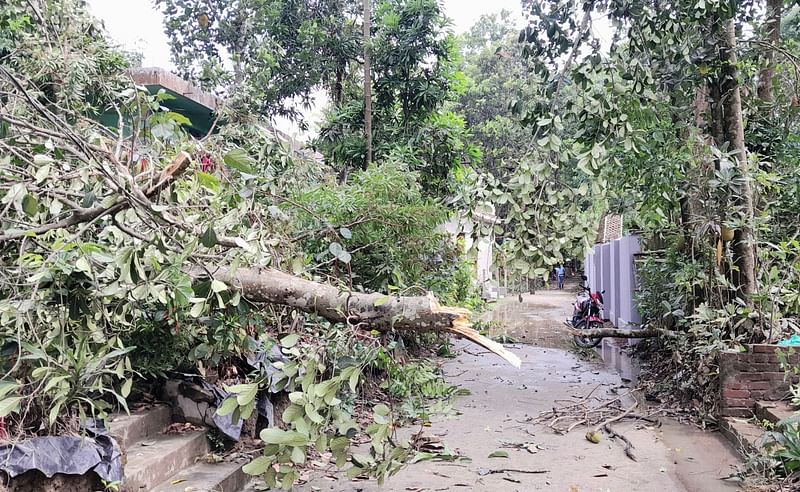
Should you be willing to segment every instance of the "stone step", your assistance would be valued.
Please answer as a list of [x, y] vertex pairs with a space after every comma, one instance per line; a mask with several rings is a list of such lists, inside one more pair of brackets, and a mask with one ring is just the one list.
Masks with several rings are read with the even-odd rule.
[[112, 415], [109, 425], [109, 432], [117, 441], [121, 448], [126, 449], [137, 441], [142, 441], [152, 437], [160, 435], [165, 428], [172, 423], [171, 416], [172, 412], [170, 406], [161, 404], [144, 410], [133, 411], [129, 415], [125, 414], [118, 414]]
[[778, 422], [794, 416], [799, 413], [796, 410], [792, 409], [788, 402], [782, 401], [758, 401], [755, 405], [755, 414], [758, 419], [768, 421], [777, 424]]
[[197, 492], [241, 492], [251, 478], [241, 470], [245, 463], [228, 462], [214, 463], [206, 463], [202, 462], [180, 471], [152, 489], [152, 492], [182, 492], [186, 491]]
[[720, 431], [725, 438], [733, 444], [742, 456], [745, 459], [755, 454], [761, 454], [764, 441], [765, 430], [759, 426], [748, 420], [731, 417], [723, 417], [720, 421]]
[[149, 491], [183, 469], [193, 466], [198, 458], [208, 453], [209, 447], [205, 431], [194, 431], [183, 434], [163, 434], [153, 437], [149, 440], [139, 441], [125, 448], [126, 452], [125, 477], [122, 488], [123, 492], [140, 492]]

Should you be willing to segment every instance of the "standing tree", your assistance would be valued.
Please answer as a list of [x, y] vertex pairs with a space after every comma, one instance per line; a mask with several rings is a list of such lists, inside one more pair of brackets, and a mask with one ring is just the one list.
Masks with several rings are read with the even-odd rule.
[[366, 142], [366, 165], [368, 166], [372, 160], [372, 84], [370, 54], [371, 34], [372, 17], [371, 8], [371, 0], [363, 0], [363, 31], [364, 63], [364, 90], [363, 94], [364, 100], [364, 130]]
[[299, 0], [277, 1], [251, 0], [198, 1], [188, 0], [154, 0], [162, 8], [165, 18], [165, 31], [170, 40], [173, 58], [181, 76], [200, 83], [203, 88], [228, 96], [229, 103], [242, 111], [271, 116], [284, 116], [302, 122], [302, 108], [309, 109], [314, 89], [326, 88], [334, 102], [341, 101], [349, 65], [360, 57], [358, 19], [359, 7], [357, 0]]
[[[330, 108], [314, 145], [339, 169], [362, 169], [366, 167], [369, 147], [374, 161], [381, 161], [391, 154], [401, 155], [411, 169], [419, 171], [426, 191], [435, 196], [446, 192], [448, 176], [462, 162], [477, 158], [466, 140], [463, 121], [444, 110], [446, 104], [455, 98], [462, 78], [457, 69], [454, 37], [446, 31], [447, 21], [439, 4], [433, 0], [381, 0], [376, 4], [369, 48], [371, 81], [370, 88], [352, 87], [344, 103]], [[371, 105], [370, 132], [365, 132], [365, 106]], [[373, 94], [373, 100], [364, 100], [367, 93]], [[368, 140], [367, 135], [372, 136], [371, 146]]]

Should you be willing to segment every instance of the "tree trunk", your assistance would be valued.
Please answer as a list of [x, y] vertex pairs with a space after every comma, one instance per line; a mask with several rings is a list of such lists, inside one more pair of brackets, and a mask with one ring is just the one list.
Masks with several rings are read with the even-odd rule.
[[516, 367], [520, 366], [520, 359], [501, 345], [482, 336], [470, 326], [468, 319], [470, 313], [466, 309], [442, 306], [431, 296], [411, 296], [405, 297], [389, 296], [378, 293], [363, 293], [343, 291], [335, 286], [306, 280], [274, 269], [255, 269], [241, 268], [234, 270], [224, 267], [206, 269], [195, 267], [187, 272], [196, 279], [213, 278], [239, 290], [245, 298], [252, 302], [278, 304], [292, 307], [308, 313], [313, 313], [333, 322], [340, 323], [361, 324], [380, 331], [398, 330], [422, 332], [427, 331], [455, 333], [476, 343], [499, 355]]
[[783, 5], [783, 0], [767, 0], [766, 7], [766, 19], [765, 24], [766, 40], [769, 44], [764, 53], [764, 66], [759, 75], [758, 95], [759, 99], [766, 103], [771, 103], [774, 97], [773, 86], [773, 80], [775, 76], [775, 48], [780, 41], [780, 28]]
[[372, 117], [371, 84], [371, 62], [370, 53], [371, 49], [370, 45], [371, 41], [371, 0], [363, 0], [363, 14], [364, 18], [363, 23], [364, 61], [364, 89], [363, 87], [365, 106], [364, 120], [366, 143], [366, 164], [368, 167], [372, 160]]
[[740, 87], [738, 80], [735, 25], [733, 19], [726, 21], [719, 32], [718, 45], [721, 64], [719, 79], [721, 99], [719, 103], [722, 115], [721, 125], [724, 141], [728, 143], [728, 152], [732, 153], [742, 178], [742, 184], [736, 200], [744, 224], [736, 233], [733, 244], [734, 262], [737, 268], [733, 276], [734, 284], [737, 288], [737, 293], [748, 305], [752, 305], [752, 296], [757, 290], [755, 264], [756, 259], [752, 225], [754, 214], [753, 196], [750, 179], [750, 175], [745, 144]]
[[570, 335], [586, 338], [630, 338], [634, 339], [645, 338], [651, 338], [671, 335], [672, 332], [664, 330], [650, 328], [644, 329], [625, 329], [603, 328], [597, 329], [586, 329], [584, 330], [570, 329]]

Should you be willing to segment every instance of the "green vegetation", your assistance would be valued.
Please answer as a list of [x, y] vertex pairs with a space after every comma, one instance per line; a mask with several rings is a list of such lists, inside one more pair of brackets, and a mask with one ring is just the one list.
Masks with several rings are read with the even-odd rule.
[[[394, 425], [405, 419], [426, 421], [456, 395], [426, 353], [452, 354], [440, 334], [401, 333], [369, 316], [430, 291], [444, 304], [480, 309], [474, 277], [474, 252], [463, 248], [479, 235], [496, 237], [498, 262], [512, 269], [512, 279], [546, 276], [554, 264], [582, 256], [603, 213], [624, 213], [626, 228], [641, 235], [645, 249], [638, 272], [639, 308], [648, 326], [671, 330], [673, 336], [642, 344], [650, 395], [692, 403], [698, 416], [714, 418], [718, 352], [749, 342], [775, 341], [798, 330], [800, 230], [798, 118], [798, 8], [776, 3], [691, 2], [524, 0], [529, 25], [517, 33], [507, 13], [482, 18], [469, 32], [456, 37], [436, 0], [376, 0], [364, 35], [363, 3], [348, 0], [222, 1], [159, 0], [178, 72], [225, 99], [214, 133], [197, 140], [183, 130], [187, 117], [165, 108], [170, 96], [133, 87], [124, 71], [135, 57], [111, 46], [80, 0], [10, 0], [0, 7], [0, 414], [12, 439], [73, 432], [84, 418], [124, 409], [147, 387], [178, 371], [218, 376], [234, 395], [218, 413], [251, 416], [260, 391], [285, 393], [291, 402], [282, 415], [284, 427], [263, 429], [264, 453], [246, 467], [273, 486], [291, 487], [310, 451], [330, 451], [351, 476], [368, 475], [382, 480], [413, 459], [409, 445], [393, 438]], [[322, 90], [330, 101], [311, 152], [300, 152], [271, 129], [270, 118], [283, 115], [300, 123], [313, 94]], [[234, 276], [244, 270], [286, 282], [284, 297], [259, 298]], [[273, 377], [247, 373], [242, 362], [258, 347], [280, 347]], [[797, 472], [797, 426], [783, 426], [781, 459], [787, 475]], [[316, 286], [331, 283], [344, 301], [328, 312], [316, 308]], [[360, 292], [382, 294], [368, 314], [351, 312], [349, 299]], [[371, 438], [367, 453], [353, 453], [350, 444], [357, 434]], [[365, 97], [364, 54], [371, 58], [370, 98]], [[612, 39], [598, 38], [594, 23], [603, 17]], [[97, 123], [110, 116], [114, 129]], [[223, 268], [234, 280], [218, 280]]]

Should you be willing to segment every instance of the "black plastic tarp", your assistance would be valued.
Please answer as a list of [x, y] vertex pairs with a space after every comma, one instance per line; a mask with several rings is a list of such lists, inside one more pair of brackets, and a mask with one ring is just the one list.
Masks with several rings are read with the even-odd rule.
[[0, 470], [6, 473], [12, 478], [31, 470], [38, 470], [49, 478], [57, 474], [83, 475], [92, 470], [102, 479], [111, 482], [123, 480], [123, 468], [119, 447], [115, 441], [102, 426], [93, 423], [86, 426], [86, 436], [58, 436], [36, 437], [12, 444], [0, 445]]

